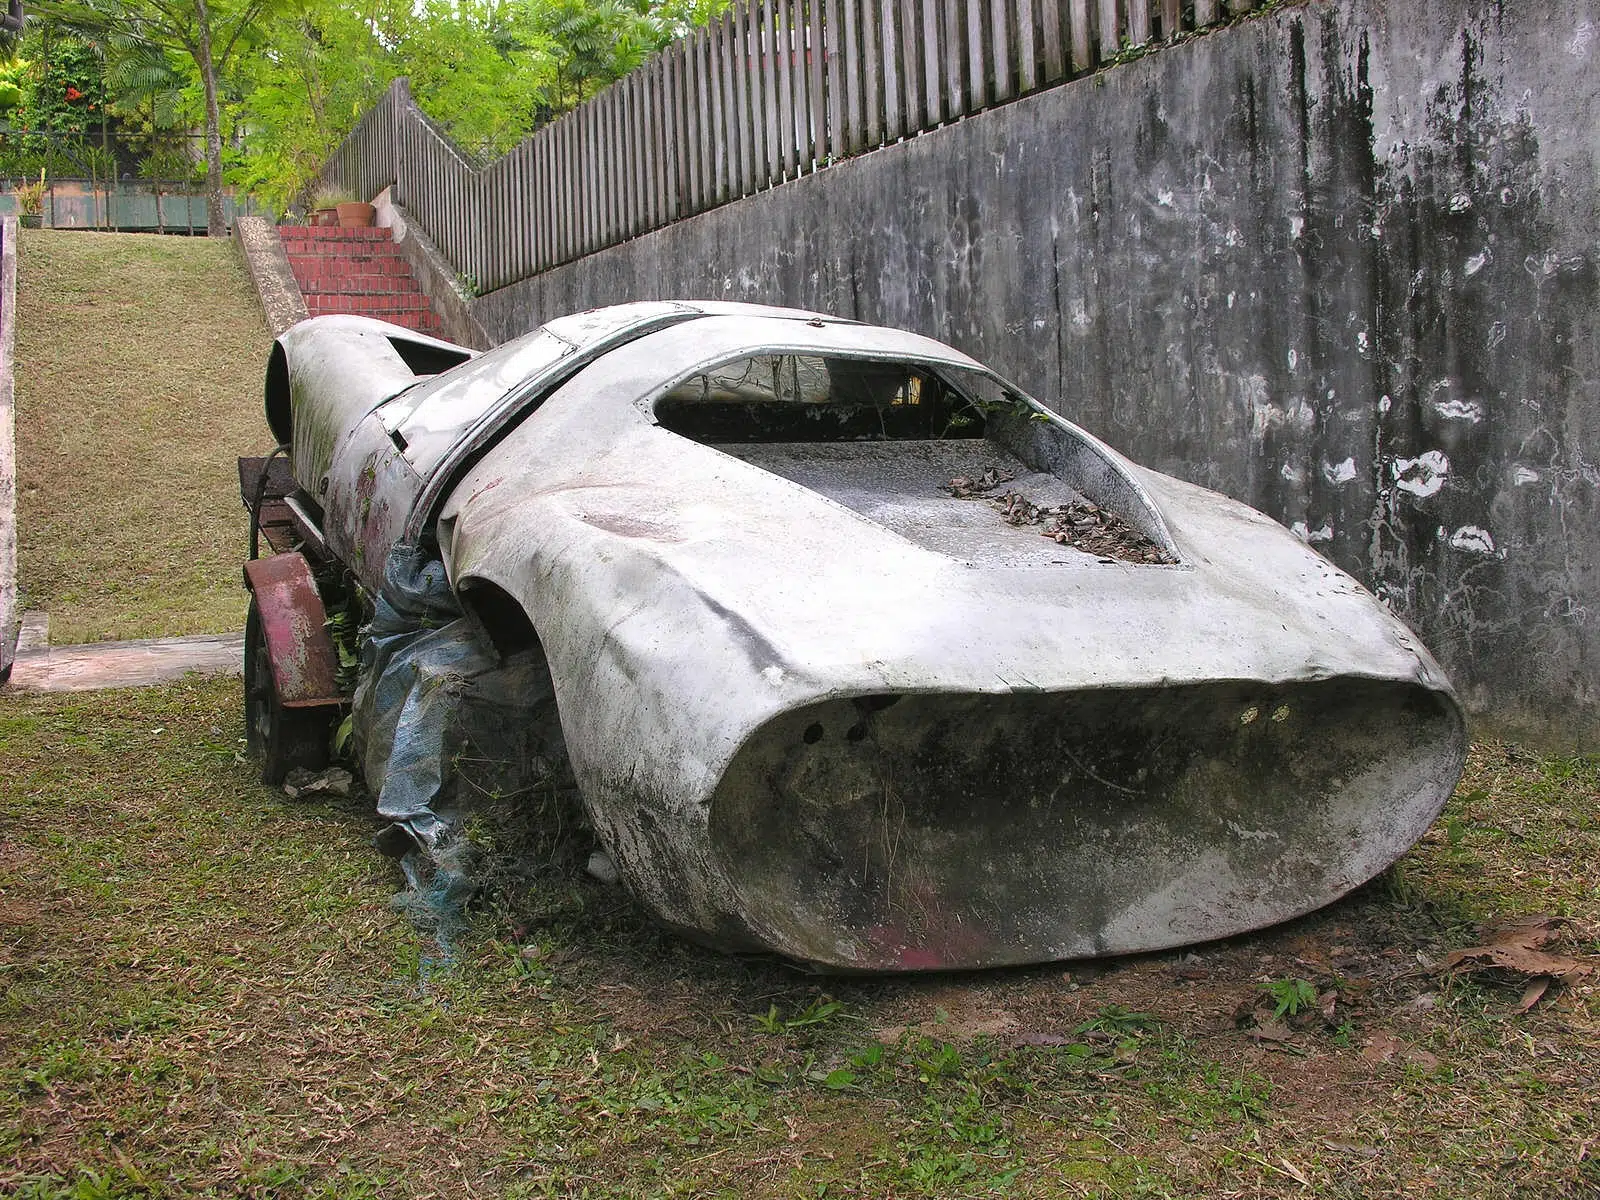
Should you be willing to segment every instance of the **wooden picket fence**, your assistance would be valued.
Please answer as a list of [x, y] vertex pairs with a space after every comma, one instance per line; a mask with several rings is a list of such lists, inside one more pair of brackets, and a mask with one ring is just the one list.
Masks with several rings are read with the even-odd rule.
[[495, 162], [480, 165], [419, 111], [403, 78], [363, 118], [323, 169], [324, 181], [370, 197], [389, 187], [459, 271], [482, 291], [490, 291], [697, 213], [1074, 77], [1257, 7], [1259, 0], [746, 0], [529, 138]]

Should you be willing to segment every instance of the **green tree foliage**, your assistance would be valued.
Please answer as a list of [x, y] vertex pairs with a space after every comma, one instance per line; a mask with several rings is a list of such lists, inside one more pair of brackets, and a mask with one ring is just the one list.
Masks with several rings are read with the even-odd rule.
[[140, 49], [150, 55], [172, 56], [194, 68], [203, 92], [208, 230], [212, 237], [225, 234], [222, 197], [222, 84], [252, 39], [277, 16], [278, 0], [33, 0], [32, 9], [56, 25], [102, 45]]
[[286, 18], [276, 23], [260, 52], [252, 56], [246, 82], [246, 161], [238, 178], [269, 203], [280, 208], [303, 194], [330, 153], [396, 76], [406, 75], [420, 108], [464, 149], [485, 159], [507, 151], [541, 125], [580, 103], [683, 33], [723, 11], [730, 0], [444, 0], [367, 0], [354, 6], [333, 0], [298, 0]]
[[[731, 0], [36, 0], [29, 12], [54, 38], [71, 31], [83, 39], [73, 43], [97, 63], [93, 97], [69, 101], [60, 86], [57, 120], [110, 107], [124, 134], [135, 136], [149, 171], [170, 174], [181, 161], [188, 128], [200, 123], [206, 130], [208, 210], [220, 232], [222, 176], [279, 210], [304, 197], [331, 152], [397, 76], [409, 76], [413, 95], [425, 113], [470, 154], [493, 158], [642, 63], [653, 52], [724, 10]], [[80, 98], [91, 92], [78, 82]]]

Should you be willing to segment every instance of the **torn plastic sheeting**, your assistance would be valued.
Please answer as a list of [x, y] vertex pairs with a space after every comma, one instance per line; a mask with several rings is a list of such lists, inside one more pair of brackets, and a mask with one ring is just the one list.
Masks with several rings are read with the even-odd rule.
[[435, 859], [464, 818], [471, 798], [459, 796], [454, 762], [471, 746], [488, 769], [481, 773], [515, 788], [532, 756], [533, 710], [554, 697], [543, 658], [536, 650], [502, 660], [460, 611], [439, 561], [405, 545], [391, 554], [362, 650], [362, 671], [353, 706], [353, 730], [369, 788], [378, 795], [377, 813], [405, 830], [429, 859]]

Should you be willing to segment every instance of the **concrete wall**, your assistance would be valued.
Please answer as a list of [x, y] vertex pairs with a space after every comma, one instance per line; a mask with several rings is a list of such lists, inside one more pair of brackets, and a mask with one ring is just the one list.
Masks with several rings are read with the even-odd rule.
[[1600, 404], [1597, 319], [1600, 152], [1600, 0], [1548, 6], [1471, 0], [1360, 1], [1292, 7], [940, 130], [677, 225], [477, 300], [474, 313], [500, 339], [558, 313], [625, 299], [671, 296], [740, 298], [813, 307], [932, 333], [988, 362], [1141, 462], [1246, 500], [1286, 523], [1377, 591], [1422, 632], [1460, 686], [1480, 726], [1550, 745], [1600, 746]]

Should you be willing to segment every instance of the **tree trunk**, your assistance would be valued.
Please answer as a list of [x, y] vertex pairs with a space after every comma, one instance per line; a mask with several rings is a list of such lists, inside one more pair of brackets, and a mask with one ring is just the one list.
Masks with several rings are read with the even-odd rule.
[[197, 32], [199, 54], [195, 57], [202, 77], [205, 102], [207, 232], [212, 237], [226, 236], [222, 189], [220, 116], [217, 92], [217, 79], [212, 47], [208, 8], [205, 0], [196, 0]]

